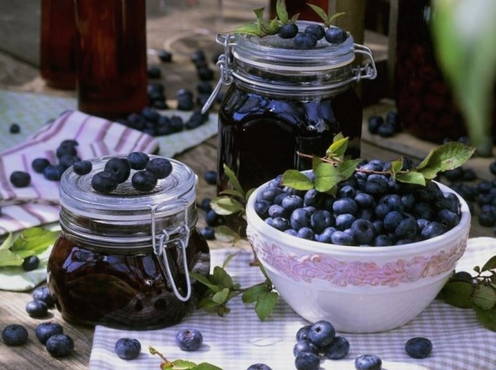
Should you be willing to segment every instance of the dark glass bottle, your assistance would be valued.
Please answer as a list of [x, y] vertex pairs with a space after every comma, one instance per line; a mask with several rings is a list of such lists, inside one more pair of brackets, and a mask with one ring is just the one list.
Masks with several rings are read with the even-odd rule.
[[146, 45], [146, 0], [75, 0], [76, 20], [78, 32], [78, 61], [77, 82], [79, 109], [87, 113], [109, 118], [115, 118], [140, 110], [147, 104]]
[[40, 73], [48, 86], [60, 89], [74, 89], [76, 78], [76, 30], [74, 10], [74, 2], [71, 0], [42, 0], [41, 5], [40, 60]]

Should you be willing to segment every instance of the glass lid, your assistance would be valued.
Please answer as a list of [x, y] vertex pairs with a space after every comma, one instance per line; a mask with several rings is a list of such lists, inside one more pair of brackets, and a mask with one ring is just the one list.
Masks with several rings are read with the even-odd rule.
[[[106, 161], [116, 156], [92, 159], [93, 170], [88, 175], [78, 176], [71, 167], [65, 171], [61, 179], [60, 194], [61, 206], [74, 214], [90, 218], [112, 220], [143, 220], [144, 215], [149, 220], [152, 207], [157, 207], [156, 213], [158, 217], [178, 213], [195, 202], [197, 177], [193, 171], [186, 165], [176, 160], [170, 159], [173, 169], [170, 175], [164, 179], [159, 179], [155, 189], [149, 192], [142, 192], [133, 188], [131, 184], [131, 177], [137, 171], [133, 170], [127, 181], [121, 184], [110, 194], [97, 193], [91, 186], [91, 180], [94, 174], [103, 171]], [[158, 157], [150, 154], [150, 159]]]

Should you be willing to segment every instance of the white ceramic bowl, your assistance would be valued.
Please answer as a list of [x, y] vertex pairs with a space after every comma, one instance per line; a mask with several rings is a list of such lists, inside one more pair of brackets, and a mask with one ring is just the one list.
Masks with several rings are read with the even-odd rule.
[[343, 332], [362, 333], [386, 331], [401, 326], [414, 318], [431, 303], [448, 279], [465, 250], [470, 226], [470, 211], [465, 201], [448, 187], [438, 184], [444, 193], [452, 192], [460, 199], [462, 216], [459, 224], [444, 234], [425, 241], [390, 247], [359, 247], [335, 245], [306, 240], [282, 232], [266, 224], [255, 212], [254, 205], [257, 194], [268, 184], [263, 184], [251, 195], [247, 207], [247, 235], [265, 269], [282, 297], [297, 313], [310, 322], [324, 319], [332, 322], [336, 329]]

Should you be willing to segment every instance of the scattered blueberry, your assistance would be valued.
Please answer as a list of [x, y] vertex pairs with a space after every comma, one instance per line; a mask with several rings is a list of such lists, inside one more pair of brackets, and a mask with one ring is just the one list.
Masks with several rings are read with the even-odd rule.
[[204, 173], [204, 178], [208, 185], [216, 185], [217, 181], [217, 172], [215, 171], [209, 170]]
[[28, 172], [20, 171], [13, 171], [10, 177], [10, 181], [14, 187], [21, 188], [29, 186], [31, 182], [31, 177]]
[[162, 49], [157, 51], [157, 55], [162, 62], [167, 63], [171, 62], [172, 60], [172, 53], [169, 51]]
[[205, 220], [208, 226], [209, 226], [213, 227], [218, 226], [224, 223], [224, 218], [220, 215], [218, 215], [215, 211], [211, 209], [206, 214]]
[[207, 66], [205, 66], [197, 69], [197, 73], [200, 80], [206, 81], [210, 81], [213, 80], [214, 76], [214, 71]]
[[375, 355], [365, 354], [358, 356], [355, 360], [355, 368], [358, 370], [381, 370], [382, 366], [382, 360], [377, 356]]
[[81, 160], [83, 161], [79, 161], [73, 164], [73, 169], [76, 174], [81, 176], [90, 173], [92, 169], [92, 164], [90, 161], [86, 160]]
[[272, 370], [268, 365], [261, 363], [256, 363], [258, 364], [253, 364], [248, 367], [247, 370]]
[[40, 261], [38, 257], [36, 255], [32, 255], [25, 258], [23, 262], [22, 267], [24, 271], [31, 271], [37, 269], [39, 266]]
[[126, 181], [129, 177], [130, 173], [130, 168], [129, 164], [127, 160], [122, 158], [112, 158], [108, 160], [104, 168], [104, 171], [112, 174], [118, 183], [122, 183]]
[[296, 339], [297, 341], [304, 340], [308, 339], [308, 333], [311, 327], [311, 325], [307, 325], [299, 329], [296, 334]]
[[393, 125], [387, 124], [383, 124], [377, 129], [377, 133], [382, 137], [386, 137], [384, 138], [390, 137], [394, 135], [396, 131]]
[[316, 46], [317, 40], [309, 34], [300, 32], [295, 36], [294, 41], [294, 45], [296, 49], [310, 49]]
[[46, 348], [50, 355], [57, 358], [65, 357], [72, 353], [74, 347], [74, 343], [72, 339], [68, 336], [64, 334], [56, 334], [48, 338], [46, 342]]
[[96, 173], [91, 180], [91, 184], [94, 190], [101, 193], [106, 194], [110, 193], [117, 188], [118, 182], [114, 175], [109, 172], [104, 171]]
[[39, 318], [44, 317], [46, 316], [48, 312], [48, 308], [46, 303], [42, 301], [37, 300], [31, 301], [26, 304], [26, 310], [30, 317]]
[[20, 127], [17, 123], [13, 123], [10, 125], [9, 132], [12, 134], [16, 134], [20, 133]]
[[299, 356], [297, 355], [303, 352], [310, 352], [316, 354], [318, 354], [319, 350], [318, 349], [313, 343], [308, 340], [298, 340], [293, 349], [293, 352], [294, 356]]
[[53, 307], [55, 302], [54, 298], [51, 294], [47, 286], [42, 286], [33, 290], [32, 295], [33, 299], [36, 301], [40, 301], [44, 302], [47, 306], [48, 308], [52, 308]]
[[155, 175], [151, 172], [147, 170], [139, 171], [134, 174], [131, 181], [133, 187], [137, 190], [141, 191], [146, 192], [150, 191], [154, 189], [157, 183], [157, 179]]
[[377, 134], [379, 127], [384, 124], [384, 119], [380, 116], [371, 116], [368, 120], [368, 128], [369, 132], [373, 134]]
[[324, 348], [323, 352], [325, 356], [329, 359], [336, 360], [344, 358], [347, 356], [350, 350], [350, 345], [347, 339], [341, 336], [337, 336], [328, 346]]
[[171, 174], [173, 168], [171, 163], [168, 159], [164, 158], [154, 158], [149, 161], [145, 169], [153, 174], [154, 174], [157, 179], [161, 179], [165, 178]]
[[335, 335], [335, 330], [331, 323], [327, 321], [322, 320], [313, 324], [309, 330], [308, 335], [308, 339], [315, 345], [320, 348], [322, 348], [332, 343], [334, 339]]
[[215, 238], [215, 231], [213, 228], [209, 227], [205, 227], [201, 229], [200, 230], [200, 234], [207, 240], [214, 240]]
[[131, 168], [132, 169], [137, 170], [141, 170], [145, 169], [147, 164], [149, 160], [149, 156], [146, 154], [142, 152], [131, 152], [127, 157], [128, 162]]
[[313, 353], [307, 352], [301, 352], [296, 357], [295, 362], [295, 366], [297, 370], [318, 370], [320, 366], [320, 360], [319, 356]]
[[334, 44], [339, 44], [343, 42], [347, 39], [347, 35], [345, 31], [342, 29], [338, 27], [332, 26], [327, 29], [325, 33], [325, 37], [328, 42]]
[[[199, 206], [199, 208], [206, 212], [208, 212], [211, 208], [211, 199], [209, 198], [204, 198], [200, 203], [198, 206]], [[258, 211], [257, 212], [258, 214]]]
[[12, 324], [5, 327], [2, 331], [2, 339], [7, 346], [18, 346], [22, 345], [26, 343], [28, 339], [28, 333], [26, 329], [22, 326], [17, 324]]
[[410, 357], [418, 359], [422, 359], [428, 357], [432, 351], [432, 344], [430, 340], [426, 338], [422, 337], [416, 337], [408, 340], [405, 345], [405, 351]]
[[293, 38], [297, 35], [298, 31], [298, 26], [294, 23], [287, 23], [281, 27], [278, 33], [279, 37], [283, 38], [284, 39], [289, 39]]
[[320, 25], [316, 24], [312, 24], [308, 26], [307, 26], [304, 32], [311, 35], [316, 41], [320, 40], [325, 37], [325, 32], [324, 28]]
[[203, 337], [200, 331], [196, 329], [182, 329], [177, 332], [176, 337], [176, 343], [182, 350], [187, 351], [194, 351], [198, 350], [201, 346], [203, 341]]
[[115, 344], [114, 348], [114, 352], [116, 353], [118, 357], [124, 360], [131, 360], [135, 359], [140, 355], [141, 349], [141, 343], [137, 339], [129, 338], [120, 338]]
[[56, 323], [50, 322], [40, 323], [36, 328], [35, 331], [36, 336], [40, 342], [41, 343], [45, 345], [47, 341], [51, 336], [59, 334], [63, 334], [63, 329], [61, 325]]
[[147, 70], [148, 78], [153, 79], [157, 79], [161, 78], [161, 71], [159, 67], [155, 66], [149, 66]]
[[33, 160], [32, 165], [33, 170], [38, 173], [43, 173], [44, 170], [50, 163], [47, 159], [43, 158], [37, 158]]

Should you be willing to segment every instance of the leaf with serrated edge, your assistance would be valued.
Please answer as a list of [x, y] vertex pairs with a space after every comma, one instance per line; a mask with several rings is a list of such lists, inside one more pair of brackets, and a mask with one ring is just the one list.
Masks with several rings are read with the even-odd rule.
[[323, 9], [316, 5], [307, 3], [307, 5], [313, 9], [326, 25], [328, 25], [327, 23], [328, 19], [328, 15]]
[[211, 202], [211, 207], [217, 214], [222, 215], [230, 215], [235, 213], [242, 212], [245, 210], [244, 206], [238, 201], [235, 198], [224, 196], [214, 198]]
[[315, 175], [315, 189], [320, 192], [326, 192], [330, 190], [341, 181], [341, 176], [337, 168], [332, 165], [328, 163], [320, 163], [314, 171]]
[[471, 298], [474, 288], [472, 284], [468, 282], [455, 281], [451, 281], [446, 284], [441, 292], [441, 296], [445, 302], [454, 306], [462, 308], [472, 308]]
[[243, 293], [242, 297], [242, 301], [245, 303], [252, 303], [256, 301], [260, 295], [265, 294], [268, 290], [267, 284], [263, 283], [260, 283], [249, 288]]
[[279, 297], [277, 293], [273, 292], [268, 292], [259, 296], [256, 303], [255, 310], [259, 318], [263, 321], [269, 317], [272, 313], [278, 301]]
[[482, 268], [482, 271], [487, 271], [491, 270], [496, 269], [496, 256], [493, 256], [486, 262]]
[[396, 177], [396, 180], [403, 183], [407, 183], [420, 185], [425, 186], [426, 182], [424, 177], [422, 173], [414, 171], [408, 171], [410, 172], [402, 173], [398, 173]]
[[224, 288], [232, 288], [233, 284], [233, 281], [230, 275], [222, 268], [218, 266], [215, 266], [213, 274], [211, 278], [211, 279], [215, 284], [220, 286]]
[[494, 307], [496, 303], [496, 294], [495, 290], [491, 287], [479, 284], [475, 289], [473, 293], [472, 300], [473, 304], [481, 309], [488, 310]]
[[416, 171], [421, 172], [427, 180], [435, 178], [438, 172], [450, 170], [459, 167], [472, 157], [475, 151], [475, 148], [456, 142], [450, 142], [433, 149], [423, 161], [417, 166]]
[[486, 328], [493, 331], [496, 331], [496, 309], [488, 310], [483, 310], [477, 307], [474, 308], [474, 309], [476, 313], [476, 316], [480, 323]]
[[244, 196], [246, 194], [245, 193], [237, 177], [231, 168], [230, 168], [225, 164], [224, 163], [223, 167], [225, 175], [228, 177], [230, 185], [236, 190]]
[[309, 190], [313, 188], [313, 184], [311, 180], [307, 176], [300, 172], [296, 170], [288, 170], [284, 172], [282, 179], [282, 185], [298, 190]]
[[329, 157], [339, 157], [339, 158], [343, 157], [348, 147], [349, 140], [350, 139], [346, 137], [344, 138], [343, 138], [333, 142], [328, 149], [326, 153]]
[[289, 19], [289, 17], [286, 6], [285, 1], [286, 0], [277, 0], [276, 7], [276, 12], [277, 16], [282, 23], [284, 24], [288, 23]]
[[218, 241], [225, 242], [231, 242], [233, 243], [241, 239], [240, 235], [235, 231], [229, 227], [225, 225], [222, 225], [215, 227], [215, 236]]
[[221, 304], [225, 303], [229, 294], [229, 289], [227, 288], [225, 288], [220, 291], [216, 293], [212, 296], [212, 300], [216, 303]]

